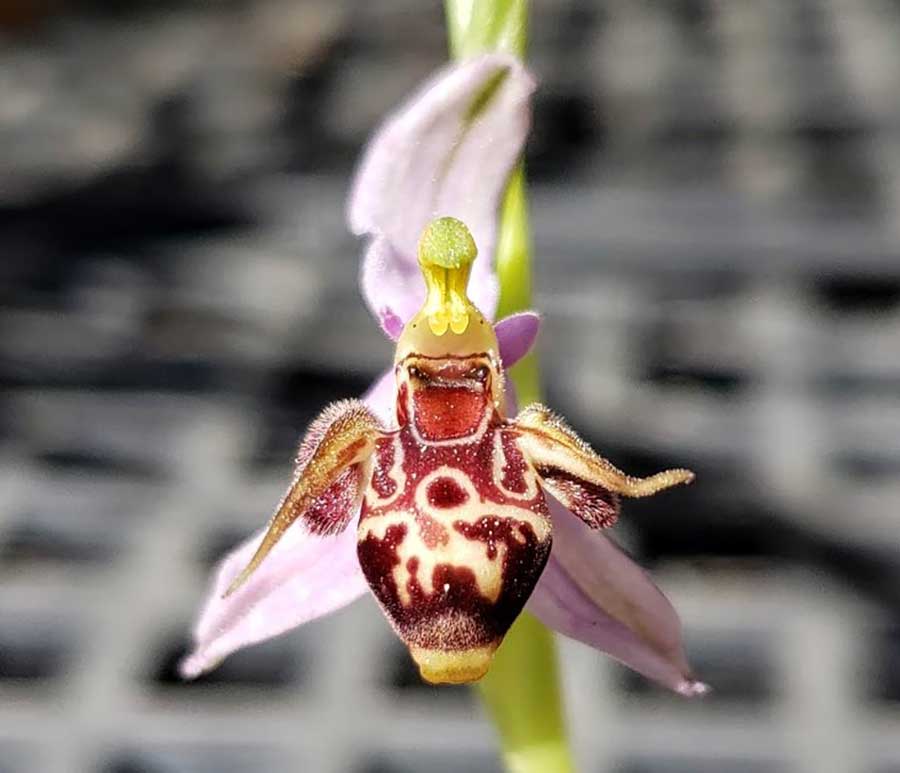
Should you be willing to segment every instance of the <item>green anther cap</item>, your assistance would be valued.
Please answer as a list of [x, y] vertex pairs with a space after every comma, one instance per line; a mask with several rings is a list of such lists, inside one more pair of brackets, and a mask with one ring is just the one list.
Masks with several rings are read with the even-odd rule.
[[418, 260], [421, 266], [435, 266], [450, 269], [457, 269], [471, 265], [477, 255], [477, 248], [470, 232], [464, 223], [454, 217], [441, 217], [428, 224], [418, 243]]

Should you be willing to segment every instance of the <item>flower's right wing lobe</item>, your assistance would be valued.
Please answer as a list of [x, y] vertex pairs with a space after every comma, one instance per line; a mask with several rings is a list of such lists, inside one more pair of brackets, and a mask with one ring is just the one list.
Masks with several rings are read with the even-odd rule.
[[344, 530], [359, 508], [371, 468], [376, 440], [382, 435], [383, 426], [368, 406], [359, 400], [344, 400], [329, 406], [312, 422], [299, 448], [294, 479], [281, 501], [257, 550], [241, 573], [237, 575], [226, 591], [226, 595], [233, 593], [250, 578], [293, 523], [299, 519], [310, 533], [321, 536], [336, 534]]
[[545, 488], [557, 499], [591, 528], [606, 528], [614, 524], [618, 516], [618, 496], [637, 497], [648, 496], [675, 485], [690, 483], [694, 478], [693, 472], [683, 469], [666, 470], [646, 478], [638, 478], [625, 474], [605, 459], [597, 454], [558, 416], [542, 405], [536, 403], [529, 406], [518, 415], [514, 423], [519, 433], [519, 446], [536, 470]]

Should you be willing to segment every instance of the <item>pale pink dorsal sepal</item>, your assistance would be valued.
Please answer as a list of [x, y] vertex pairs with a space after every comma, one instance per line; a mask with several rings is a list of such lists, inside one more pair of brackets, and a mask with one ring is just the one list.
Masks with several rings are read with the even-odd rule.
[[561, 633], [605, 652], [636, 671], [688, 697], [704, 694], [709, 688], [693, 677], [684, 653], [680, 621], [671, 604], [642, 569], [601, 532], [590, 529], [560, 505], [548, 497], [553, 519], [553, 547], [549, 562], [528, 604], [528, 609], [547, 625]]
[[364, 299], [385, 333], [394, 341], [398, 338], [403, 326], [421, 307], [425, 293], [424, 281], [418, 265], [401, 256], [385, 236], [374, 236], [367, 246], [361, 263], [360, 274], [360, 285]]
[[308, 534], [300, 524], [294, 524], [247, 582], [226, 599], [222, 597], [232, 581], [247, 564], [261, 541], [264, 530], [257, 533], [228, 555], [221, 563], [194, 631], [194, 648], [179, 666], [184, 678], [193, 678], [213, 668], [226, 656], [243, 647], [271, 638], [311, 620], [342, 608], [366, 592], [367, 586], [356, 557], [355, 518], [346, 530], [337, 536], [319, 537]]
[[348, 221], [353, 232], [387, 242], [371, 245], [363, 260], [362, 285], [367, 302], [380, 321], [387, 311], [406, 321], [409, 317], [408, 309], [398, 308], [411, 300], [414, 312], [423, 301], [424, 291], [416, 264], [416, 242], [430, 219], [450, 215], [464, 221], [472, 233], [480, 254], [471, 271], [470, 298], [483, 313], [492, 318], [496, 308], [498, 288], [492, 265], [500, 200], [511, 170], [521, 154], [530, 123], [530, 99], [535, 87], [534, 80], [515, 58], [500, 54], [487, 54], [451, 66], [438, 73], [380, 127], [367, 148], [355, 178], [348, 205]]

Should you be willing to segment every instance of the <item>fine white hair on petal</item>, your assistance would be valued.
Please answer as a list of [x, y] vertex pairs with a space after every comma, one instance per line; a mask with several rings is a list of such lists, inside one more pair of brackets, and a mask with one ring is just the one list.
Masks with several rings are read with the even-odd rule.
[[[495, 313], [498, 291], [493, 262], [500, 199], [511, 171], [520, 156], [530, 125], [530, 101], [536, 82], [516, 58], [502, 54], [485, 54], [443, 69], [380, 126], [366, 150], [355, 177], [348, 203], [348, 220], [353, 233], [386, 239], [391, 251], [382, 246], [366, 256], [362, 279], [368, 303], [377, 316], [385, 306], [404, 321], [410, 317], [394, 307], [401, 287], [390, 284], [407, 282], [403, 268], [416, 269], [416, 242], [429, 221], [440, 216], [454, 216], [468, 225], [480, 253], [472, 269], [470, 296], [477, 307], [491, 319]], [[424, 298], [420, 285], [413, 303], [416, 310]]]

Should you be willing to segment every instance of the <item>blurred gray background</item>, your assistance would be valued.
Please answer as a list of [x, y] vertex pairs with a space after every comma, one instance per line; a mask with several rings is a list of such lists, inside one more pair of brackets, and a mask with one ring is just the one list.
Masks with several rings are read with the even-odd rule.
[[[496, 773], [493, 734], [469, 690], [423, 686], [370, 600], [240, 655], [197, 684], [181, 684], [174, 671], [212, 564], [227, 548], [266, 519], [284, 484], [295, 444], [306, 423], [328, 401], [361, 393], [391, 353], [360, 301], [355, 283], [360, 249], [343, 224], [343, 204], [354, 162], [369, 132], [446, 54], [439, 2], [301, 0], [2, 0], [0, 16], [0, 765], [1, 773], [292, 773]], [[648, 501], [629, 502], [616, 535], [649, 567], [683, 614], [691, 659], [717, 691], [702, 703], [680, 701], [574, 642], [561, 647], [575, 747], [584, 773], [899, 773], [900, 761], [900, 2], [883, 0], [535, 0], [531, 64], [542, 82], [528, 154], [540, 307], [547, 317], [540, 344], [547, 398], [608, 457], [635, 474], [683, 464], [699, 472], [696, 486]]]

